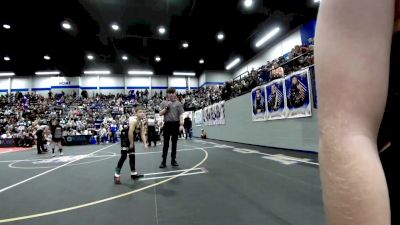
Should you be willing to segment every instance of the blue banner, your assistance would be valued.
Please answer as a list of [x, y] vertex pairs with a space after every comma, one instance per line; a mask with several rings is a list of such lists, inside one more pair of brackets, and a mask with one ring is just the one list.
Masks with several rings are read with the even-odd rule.
[[310, 80], [309, 71], [310, 70], [306, 69], [288, 76], [285, 78], [286, 98], [287, 107], [288, 113], [288, 118], [292, 118], [305, 117], [311, 116], [310, 90]]
[[285, 91], [285, 80], [283, 79], [278, 79], [271, 82], [266, 86], [267, 98], [268, 113], [267, 118], [269, 120], [283, 119], [286, 117], [285, 102], [286, 104]]
[[204, 108], [201, 113], [203, 124], [203, 125], [207, 126], [214, 125], [221, 125], [225, 124], [225, 110], [224, 105], [225, 101], [223, 101], [214, 104], [210, 106]]
[[251, 94], [252, 102], [252, 115], [253, 121], [264, 121], [266, 118], [266, 111], [267, 113], [266, 103], [265, 98], [266, 100], [265, 90], [265, 86], [261, 86], [253, 89]]

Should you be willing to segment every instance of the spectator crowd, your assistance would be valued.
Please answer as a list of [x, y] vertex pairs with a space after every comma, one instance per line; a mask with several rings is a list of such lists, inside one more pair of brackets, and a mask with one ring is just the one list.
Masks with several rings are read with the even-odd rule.
[[[84, 89], [79, 96], [75, 92], [71, 94], [49, 92], [46, 98], [33, 92], [24, 94], [20, 93], [9, 93], [0, 96], [0, 138], [21, 138], [25, 146], [33, 146], [36, 132], [43, 129], [46, 140], [50, 134], [49, 127], [57, 118], [64, 129], [63, 136], [84, 135], [92, 135], [96, 137], [99, 143], [116, 142], [118, 137], [118, 133], [128, 121], [129, 117], [134, 115], [134, 107], [141, 104], [147, 108], [149, 118], [153, 120], [160, 109], [160, 104], [165, 98], [162, 92], [156, 92], [152, 95], [147, 90], [130, 90], [127, 95], [122, 94], [110, 95], [98, 94], [90, 98]], [[177, 94], [178, 99], [184, 106], [185, 111], [192, 111], [200, 109], [221, 101], [230, 99], [247, 93], [256, 87], [294, 72], [308, 66], [313, 65], [314, 61], [312, 39], [309, 46], [295, 46], [289, 54], [269, 62], [257, 69], [252, 69], [247, 76], [227, 81], [222, 86], [208, 86], [193, 90], [187, 90]], [[156, 121], [155, 125], [159, 131], [162, 124]]]

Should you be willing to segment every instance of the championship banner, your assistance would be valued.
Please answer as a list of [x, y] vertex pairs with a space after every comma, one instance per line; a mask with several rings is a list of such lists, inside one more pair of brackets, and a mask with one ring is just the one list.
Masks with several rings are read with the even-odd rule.
[[[223, 101], [221, 102], [220, 102], [204, 108], [202, 111], [203, 125], [208, 126], [214, 125], [218, 125], [225, 124], [225, 120], [224, 101]], [[199, 117], [200, 119], [200, 114]]]
[[310, 87], [311, 82], [310, 81], [309, 71], [310, 70], [306, 69], [288, 76], [285, 78], [286, 98], [288, 115], [288, 119], [289, 118], [311, 117], [311, 105], [310, 101], [311, 97], [310, 91]]
[[252, 107], [252, 120], [255, 121], [265, 121], [266, 119], [266, 115], [267, 109], [266, 111], [265, 92], [265, 86], [260, 86], [262, 87], [257, 87], [253, 89], [251, 93]]
[[207, 124], [207, 117], [206, 119], [207, 116], [206, 111], [206, 107], [202, 109], [202, 121], [204, 126], [208, 125]]
[[207, 108], [206, 106], [203, 110], [203, 122], [205, 126], [211, 125], [209, 124], [210, 118], [210, 114], [211, 116], [210, 112], [211, 110], [209, 105]]
[[215, 125], [216, 122], [215, 117], [217, 112], [216, 111], [215, 104], [210, 107], [211, 109], [210, 125]]
[[225, 123], [225, 112], [224, 107], [225, 101], [220, 101], [222, 102], [217, 103], [217, 116], [218, 124], [220, 125], [224, 125]]
[[267, 117], [266, 115], [267, 120], [272, 120], [283, 119], [286, 117], [285, 100], [286, 102], [285, 93], [285, 80], [283, 79], [278, 79], [271, 82], [266, 85], [267, 101], [267, 112], [268, 110]]
[[199, 111], [195, 111], [195, 126], [202, 126], [203, 122], [202, 110], [197, 110]]

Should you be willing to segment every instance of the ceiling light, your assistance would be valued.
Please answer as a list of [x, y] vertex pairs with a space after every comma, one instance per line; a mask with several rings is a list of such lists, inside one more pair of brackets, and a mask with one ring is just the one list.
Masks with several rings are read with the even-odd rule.
[[189, 46], [188, 42], [184, 42], [182, 45], [183, 48], [188, 48]]
[[72, 27], [70, 23], [68, 22], [63, 22], [62, 25], [63, 28], [67, 30], [71, 29]]
[[3, 28], [6, 29], [10, 29], [12, 27], [8, 24], [3, 24]]
[[115, 23], [111, 25], [111, 27], [114, 31], [118, 31], [120, 28], [118, 24]]
[[244, 2], [244, 6], [247, 8], [249, 8], [253, 5], [253, 1], [251, 0], [245, 0]]
[[319, 3], [321, 1], [319, 0], [314, 0], [314, 3]]
[[132, 70], [127, 72], [129, 73], [127, 74], [132, 75], [152, 75], [155, 74], [151, 71], [144, 71], [136, 70]]
[[10, 61], [10, 57], [6, 56], [4, 57], [4, 61]]
[[161, 60], [160, 56], [156, 56], [155, 59], [156, 62], [160, 62]]
[[196, 74], [192, 72], [173, 72], [173, 75], [178, 76], [195, 76]]
[[125, 55], [123, 55], [122, 58], [125, 62], [126, 61], [128, 60], [128, 57]]
[[51, 59], [50, 56], [46, 55], [44, 57], [45, 60], [50, 60]]
[[165, 34], [166, 30], [164, 26], [160, 26], [158, 30], [159, 33], [161, 34]]
[[223, 32], [219, 32], [217, 35], [217, 39], [220, 41], [224, 40], [225, 37]]
[[281, 30], [279, 29], [281, 28], [277, 27], [275, 28], [264, 36], [263, 38], [256, 42], [255, 46], [258, 48], [259, 47], [262, 45], [274, 36]]
[[94, 58], [94, 56], [90, 54], [88, 55], [87, 56], [88, 61], [89, 60], [93, 60]]
[[59, 75], [60, 73], [60, 71], [39, 71], [34, 73], [37, 75]]
[[231, 69], [240, 63], [241, 59], [240, 61], [240, 58], [237, 58], [234, 60], [226, 66], [226, 70], [230, 70]]
[[204, 59], [200, 59], [199, 62], [200, 64], [204, 64]]
[[99, 75], [110, 74], [111, 72], [107, 70], [87, 70], [89, 71], [84, 71], [84, 74], [89, 75]]
[[16, 74], [13, 72], [0, 72], [0, 76], [13, 76]]

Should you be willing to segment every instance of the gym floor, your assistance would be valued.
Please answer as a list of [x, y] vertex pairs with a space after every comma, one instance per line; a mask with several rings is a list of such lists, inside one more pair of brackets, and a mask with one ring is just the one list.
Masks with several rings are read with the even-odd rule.
[[176, 168], [171, 167], [169, 157], [166, 169], [158, 169], [161, 158], [162, 145], [151, 147], [146, 152], [141, 143], [136, 143], [136, 168], [138, 172], [145, 175], [143, 179], [131, 181], [128, 158], [121, 172], [121, 185], [114, 184], [113, 176], [120, 152], [119, 144], [109, 145], [96, 145], [69, 147], [64, 148], [65, 155], [52, 158], [50, 154], [36, 155], [36, 149], [27, 151], [7, 152], [0, 153], [0, 223], [10, 224], [71, 225], [117, 225], [121, 224], [148, 225], [315, 225], [325, 224], [317, 159], [317, 154], [291, 151], [210, 140], [179, 140], [177, 159], [180, 166]]

